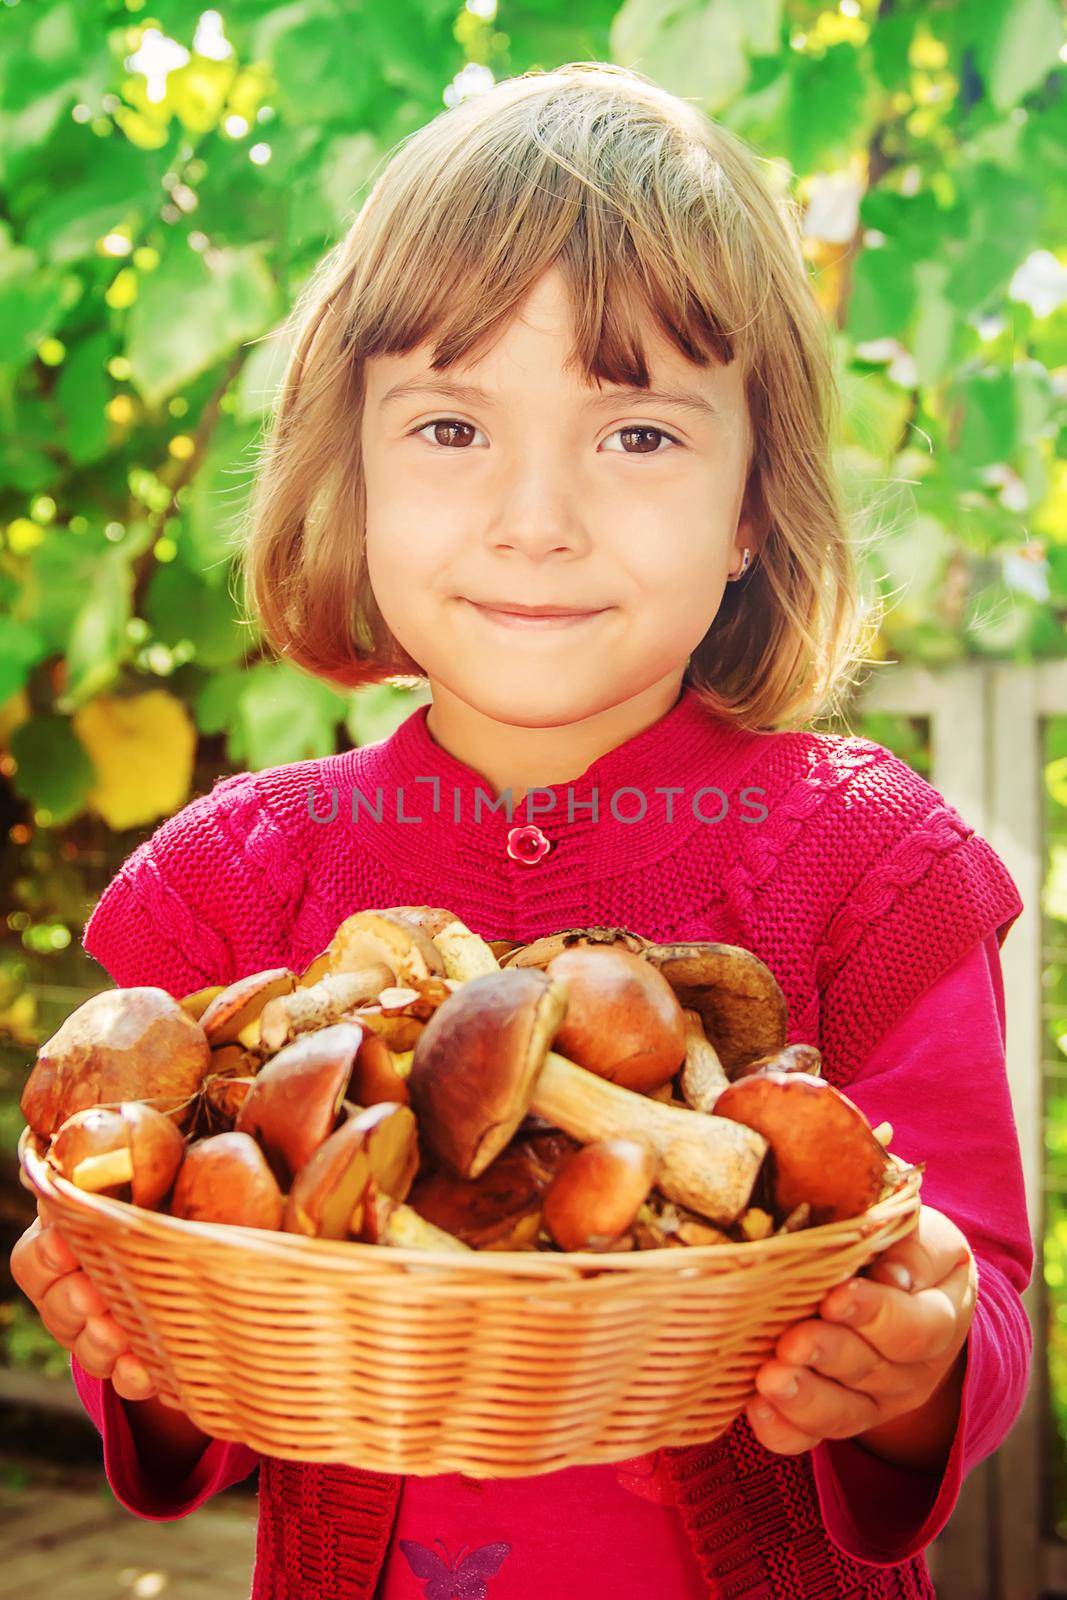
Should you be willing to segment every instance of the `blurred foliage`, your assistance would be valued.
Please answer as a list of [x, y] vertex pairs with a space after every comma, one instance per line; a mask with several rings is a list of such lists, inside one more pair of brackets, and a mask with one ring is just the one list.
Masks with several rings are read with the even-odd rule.
[[[1067, 590], [1067, 473], [1061, 455], [1066, 327], [1063, 27], [1055, 0], [632, 0], [471, 0], [233, 1], [220, 13], [176, 0], [10, 0], [0, 8], [0, 819], [6, 847], [1, 870], [0, 1079], [9, 1089], [0, 1136], [9, 1150], [20, 1122], [9, 1095], [34, 1049], [100, 976], [77, 943], [91, 903], [128, 849], [222, 770], [271, 766], [387, 735], [414, 702], [400, 684], [346, 697], [278, 663], [239, 618], [231, 549], [256, 444], [286, 354], [275, 333], [312, 267], [349, 224], [393, 146], [447, 105], [527, 68], [597, 58], [632, 65], [754, 142], [776, 187], [796, 200], [815, 289], [833, 331], [843, 404], [836, 450], [859, 528], [879, 533], [863, 557], [867, 580], [892, 602], [875, 654], [935, 667], [969, 657], [1028, 661], [1063, 656]], [[908, 720], [863, 717], [861, 729], [927, 771], [924, 733]], [[22, 1321], [5, 1316], [9, 1357], [37, 1363]], [[1053, 1277], [1067, 1270], [1067, 1213], [1049, 1234]], [[1067, 749], [1053, 751], [1048, 769], [1062, 806]], [[1067, 919], [1066, 864], [1051, 915]], [[1054, 1048], [1067, 1034], [1065, 1001]]]

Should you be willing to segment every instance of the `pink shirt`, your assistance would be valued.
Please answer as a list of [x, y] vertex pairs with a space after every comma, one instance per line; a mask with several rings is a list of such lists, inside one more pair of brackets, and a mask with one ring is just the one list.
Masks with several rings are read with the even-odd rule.
[[[847, 1440], [825, 1442], [811, 1453], [822, 1514], [832, 1540], [859, 1560], [886, 1567], [922, 1550], [946, 1524], [968, 1470], [994, 1448], [1018, 1414], [1030, 1357], [1028, 1328], [1017, 1299], [1034, 1266], [1021, 1169], [1004, 1066], [1004, 994], [997, 939], [992, 932], [924, 991], [870, 1054], [846, 1091], [874, 1124], [887, 1120], [902, 1129], [892, 1148], [905, 1159], [924, 1160], [923, 1202], [950, 1213], [979, 1255], [979, 1300], [968, 1342], [968, 1360], [959, 1425], [945, 1473], [927, 1474], [892, 1466]], [[572, 1468], [524, 1479], [471, 1480], [459, 1474], [406, 1478], [377, 1593], [381, 1600], [422, 1600], [433, 1577], [449, 1571], [484, 1582], [487, 1600], [569, 1600], [579, 1592], [662, 1595], [677, 1600], [704, 1600], [709, 1593], [655, 1457], [639, 1457], [619, 1465]], [[77, 1390], [102, 1435], [106, 1475], [119, 1501], [140, 1516], [159, 1519], [181, 1517], [256, 1468], [257, 1456], [244, 1446], [214, 1441], [182, 1484], [150, 1478], [137, 1455], [123, 1405], [110, 1385], [90, 1378], [72, 1356], [72, 1371]], [[912, 1148], [904, 1131], [916, 1098], [924, 1100], [923, 1149]], [[963, 1151], [954, 1133], [965, 1083], [968, 1137]], [[996, 1169], [999, 1181], [991, 1187], [983, 1175]]]

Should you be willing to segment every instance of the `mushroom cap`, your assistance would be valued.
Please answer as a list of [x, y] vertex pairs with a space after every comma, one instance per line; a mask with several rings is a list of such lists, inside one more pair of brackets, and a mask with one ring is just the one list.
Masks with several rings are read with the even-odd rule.
[[786, 1041], [788, 1010], [786, 998], [771, 970], [751, 951], [732, 944], [693, 941], [649, 945], [645, 954], [657, 966], [675, 992], [682, 1006], [696, 1010], [728, 1076], [753, 1058], [780, 1050]]
[[768, 1069], [729, 1084], [718, 1097], [713, 1113], [740, 1122], [762, 1134], [770, 1147], [769, 1169], [773, 1202], [779, 1216], [786, 1216], [804, 1202], [810, 1203], [813, 1226], [860, 1215], [879, 1200], [892, 1163], [861, 1109], [826, 1080], [800, 1072], [780, 1072]]
[[297, 975], [286, 967], [277, 967], [248, 975], [227, 986], [211, 1001], [200, 1017], [200, 1024], [213, 1048], [236, 1041], [241, 1031], [260, 1014], [268, 1001], [276, 996], [291, 992], [297, 984]]
[[581, 1146], [560, 1130], [553, 1129], [526, 1137], [517, 1135], [478, 1178], [460, 1178], [439, 1164], [418, 1173], [408, 1201], [421, 1216], [477, 1249], [510, 1246], [526, 1219], [540, 1223], [543, 1195], [566, 1157]]
[[514, 968], [474, 978], [450, 994], [429, 1019], [414, 1046], [408, 1088], [421, 1133], [440, 1159], [459, 1177], [478, 1177], [509, 1141], [528, 1110], [540, 1070], [567, 1008], [565, 986], [536, 968]]
[[324, 1142], [294, 1178], [285, 1206], [282, 1225], [286, 1231], [340, 1240], [362, 1230], [362, 1208], [372, 1179], [382, 1192], [397, 1200], [406, 1200], [419, 1165], [418, 1135], [414, 1115], [407, 1105], [383, 1102], [348, 1117]]
[[627, 949], [636, 954], [642, 954], [649, 946], [650, 941], [629, 929], [601, 926], [587, 928], [565, 929], [513, 947], [510, 951], [498, 958], [502, 969], [514, 967], [533, 967], [546, 968], [551, 961], [565, 950], [580, 945]]
[[423, 907], [392, 907], [391, 911], [418, 927], [432, 939], [442, 958], [446, 977], [463, 982], [499, 969], [499, 963], [490, 945], [450, 911], [443, 908]]
[[191, 1220], [222, 1223], [275, 1230], [280, 1227], [283, 1207], [282, 1193], [261, 1149], [254, 1139], [246, 1133], [227, 1131], [196, 1141], [189, 1146], [175, 1182], [170, 1207], [170, 1215]]
[[381, 963], [389, 967], [397, 984], [409, 984], [416, 980], [445, 975], [444, 962], [432, 939], [418, 926], [395, 913], [381, 910], [365, 910], [349, 916], [338, 926], [330, 945], [329, 970], [334, 973], [358, 970]]
[[121, 1115], [126, 1127], [133, 1171], [131, 1190], [132, 1204], [149, 1209], [157, 1207], [171, 1188], [184, 1159], [186, 1145], [181, 1133], [173, 1121], [150, 1105], [135, 1100], [122, 1104]]
[[555, 1240], [565, 1250], [605, 1249], [629, 1229], [652, 1189], [659, 1163], [652, 1149], [640, 1140], [625, 1136], [601, 1139], [581, 1147], [567, 1157], [544, 1196], [544, 1222]]
[[[83, 1160], [126, 1148], [128, 1140], [127, 1125], [118, 1108], [94, 1106], [79, 1110], [66, 1119], [51, 1138], [46, 1155], [47, 1162], [70, 1182], [74, 1171]], [[116, 1184], [99, 1192], [115, 1197], [120, 1196], [126, 1188], [127, 1184]]]
[[278, 1181], [287, 1184], [334, 1129], [364, 1034], [360, 1023], [348, 1021], [300, 1035], [264, 1064], [240, 1106], [234, 1125], [236, 1131], [258, 1137]]
[[182, 1007], [193, 1019], [198, 1021], [207, 1007], [215, 997], [223, 991], [225, 985], [219, 984], [209, 986], [193, 991], [181, 998], [179, 1002]]
[[357, 1104], [364, 1107], [386, 1102], [410, 1104], [410, 1096], [406, 1079], [398, 1069], [395, 1052], [390, 1050], [384, 1038], [368, 1030], [364, 1036], [357, 1057], [351, 1092]]
[[126, 1100], [150, 1100], [182, 1127], [190, 1123], [196, 1111], [196, 1097], [210, 1061], [210, 1049], [201, 1025], [165, 989], [151, 986], [104, 990], [75, 1009], [40, 1049], [21, 1096], [20, 1108], [27, 1123], [43, 1138], [49, 1138], [73, 1112], [101, 1104], [119, 1104]]
[[252, 1075], [242, 1076], [221, 1073], [209, 1075], [205, 1080], [203, 1094], [206, 1110], [206, 1121], [209, 1128], [215, 1131], [215, 1125], [220, 1122], [226, 1129], [232, 1129], [240, 1110], [252, 1086], [254, 1079]]
[[672, 987], [652, 963], [622, 946], [575, 944], [554, 957], [544, 969], [548, 976], [563, 981], [567, 994], [566, 1014], [555, 1038], [553, 1048], [585, 1069], [634, 1091], [646, 1093], [668, 1083], [686, 1060], [686, 1026], [684, 1013]]
[[817, 1047], [807, 1043], [797, 1042], [784, 1047], [780, 1050], [764, 1056], [760, 1056], [736, 1069], [733, 1081], [770, 1069], [783, 1072], [802, 1072], [814, 1076], [821, 1076], [822, 1055]]

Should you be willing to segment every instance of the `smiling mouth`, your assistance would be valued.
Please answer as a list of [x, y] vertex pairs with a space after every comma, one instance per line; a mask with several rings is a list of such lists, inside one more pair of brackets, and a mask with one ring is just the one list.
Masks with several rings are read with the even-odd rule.
[[495, 624], [513, 629], [532, 631], [544, 631], [583, 624], [605, 613], [607, 609], [588, 612], [577, 612], [533, 615], [528, 613], [514, 612], [482, 606], [474, 602], [469, 602], [475, 610]]

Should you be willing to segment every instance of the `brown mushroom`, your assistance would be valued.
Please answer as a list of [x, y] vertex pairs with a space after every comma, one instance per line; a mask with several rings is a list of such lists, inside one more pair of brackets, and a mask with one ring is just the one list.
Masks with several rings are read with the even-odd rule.
[[439, 1164], [422, 1169], [407, 1199], [423, 1218], [450, 1232], [475, 1249], [524, 1249], [535, 1243], [542, 1223], [542, 1197], [568, 1155], [582, 1147], [557, 1128], [514, 1138], [478, 1178], [461, 1178]]
[[401, 1248], [415, 1248], [434, 1251], [465, 1252], [471, 1248], [461, 1240], [420, 1216], [410, 1205], [396, 1200], [383, 1192], [372, 1181], [366, 1201], [363, 1234], [366, 1242]]
[[355, 1069], [350, 1085], [351, 1096], [358, 1105], [366, 1107], [382, 1102], [394, 1102], [406, 1105], [411, 1102], [406, 1079], [409, 1075], [411, 1052], [406, 1052], [402, 1062], [400, 1054], [390, 1050], [385, 1040], [376, 1034], [367, 1032], [364, 1037], [357, 1055]]
[[434, 976], [444, 978], [446, 974], [443, 959], [432, 939], [418, 927], [397, 914], [381, 910], [365, 910], [347, 917], [337, 928], [330, 945], [329, 969], [331, 973], [351, 972], [382, 964], [390, 968], [393, 984], [410, 985]]
[[554, 958], [566, 950], [585, 947], [621, 949], [640, 955], [650, 946], [650, 941], [628, 929], [596, 926], [587, 928], [567, 929], [515, 946], [498, 958], [501, 968], [522, 967], [535, 967], [544, 970]]
[[219, 984], [205, 987], [192, 992], [180, 999], [179, 1003], [189, 1016], [198, 1021], [207, 1007], [216, 996], [223, 991], [224, 985]]
[[779, 1050], [785, 1044], [788, 1018], [787, 1000], [772, 972], [754, 953], [742, 947], [728, 944], [696, 941], [648, 945], [645, 954], [672, 986], [682, 1006], [699, 1012], [706, 1035], [720, 1059], [728, 1077], [732, 1078], [739, 1067], [756, 1057]]
[[188, 1147], [176, 1180], [169, 1214], [184, 1219], [276, 1230], [280, 1227], [283, 1205], [282, 1193], [260, 1147], [249, 1134], [229, 1130], [197, 1141]]
[[392, 912], [417, 926], [431, 938], [442, 957], [445, 976], [458, 981], [465, 981], [499, 969], [499, 964], [489, 944], [452, 913], [442, 908], [402, 906], [390, 908]]
[[813, 1226], [859, 1215], [880, 1199], [891, 1170], [891, 1162], [862, 1111], [828, 1081], [802, 1073], [789, 1073], [768, 1069], [730, 1084], [717, 1099], [713, 1116], [733, 1120], [758, 1131], [767, 1140], [772, 1154], [769, 1166], [773, 1204], [778, 1216], [786, 1216], [804, 1201], [810, 1204]]
[[[662, 1161], [658, 1187], [713, 1221], [732, 1221], [745, 1207], [767, 1146], [763, 1137], [739, 1125], [654, 1101], [589, 1073], [550, 1048], [568, 1006], [565, 983], [535, 968], [519, 967], [473, 979], [451, 994], [429, 1020], [413, 1051], [409, 1088], [421, 1133], [443, 1161], [461, 1177], [477, 1177], [502, 1150], [530, 1109], [583, 1143], [621, 1134], [647, 1140]], [[612, 1028], [611, 1010], [605, 1010], [604, 1028]]]
[[137, 1101], [123, 1103], [118, 1109], [91, 1107], [75, 1113], [62, 1124], [52, 1139], [46, 1156], [50, 1164], [72, 1183], [84, 1190], [121, 1195], [128, 1185], [134, 1205], [154, 1209], [170, 1189], [186, 1152], [183, 1137], [173, 1120], [150, 1105]]
[[312, 985], [296, 987], [290, 992], [280, 994], [266, 1004], [259, 1018], [259, 1040], [264, 1050], [277, 1051], [301, 1033], [312, 1031], [338, 1021], [356, 1007], [375, 999], [392, 981], [392, 970], [382, 962], [352, 971], [325, 975]]
[[558, 1244], [566, 1250], [602, 1250], [608, 1248], [631, 1228], [655, 1181], [659, 1159], [644, 1141], [625, 1136], [597, 1140], [570, 1153], [544, 1195], [543, 1210], [545, 1224]]
[[256, 1077], [237, 1114], [235, 1130], [257, 1137], [280, 1184], [288, 1184], [335, 1128], [363, 1037], [361, 1025], [350, 1021], [301, 1035], [266, 1062]]
[[232, 1128], [254, 1081], [254, 1076], [235, 1076], [228, 1073], [211, 1074], [205, 1080], [202, 1092], [208, 1126], [214, 1131], [219, 1124], [226, 1129]]
[[304, 968], [300, 974], [298, 981], [298, 987], [307, 987], [316, 983], [329, 972], [330, 948], [328, 947]]
[[712, 1110], [718, 1097], [730, 1081], [716, 1052], [706, 1036], [700, 1014], [692, 1008], [684, 1008], [683, 1013], [686, 1025], [686, 1054], [681, 1076], [681, 1086], [684, 1102], [693, 1109], [707, 1113]]
[[282, 1225], [284, 1230], [309, 1236], [340, 1239], [363, 1231], [365, 1199], [372, 1178], [389, 1197], [405, 1201], [418, 1169], [419, 1159], [416, 1121], [408, 1106], [383, 1102], [348, 1117], [317, 1150], [295, 1176], [285, 1206]]
[[202, 1028], [165, 989], [149, 986], [104, 990], [80, 1005], [41, 1047], [20, 1099], [20, 1109], [27, 1122], [40, 1137], [48, 1139], [73, 1112], [98, 1105], [117, 1105], [128, 1100], [146, 1100], [173, 1118], [180, 1128], [193, 1121], [198, 1093], [209, 1064], [210, 1048]]
[[821, 1076], [821, 1053], [816, 1047], [805, 1043], [794, 1043], [774, 1052], [758, 1057], [738, 1068], [733, 1075], [733, 1082], [770, 1068], [785, 1072], [804, 1072], [814, 1076]]
[[258, 1020], [266, 1004], [277, 996], [290, 993], [297, 982], [297, 975], [286, 967], [277, 967], [247, 975], [224, 988], [210, 1003], [200, 1018], [200, 1023], [212, 1048], [239, 1042], [247, 1047], [255, 1047], [259, 1041]]
[[554, 1049], [581, 1067], [636, 1092], [646, 1093], [667, 1084], [686, 1059], [686, 1021], [670, 983], [644, 957], [619, 946], [574, 945], [554, 957], [543, 971], [566, 984], [566, 1013], [554, 1041]]

